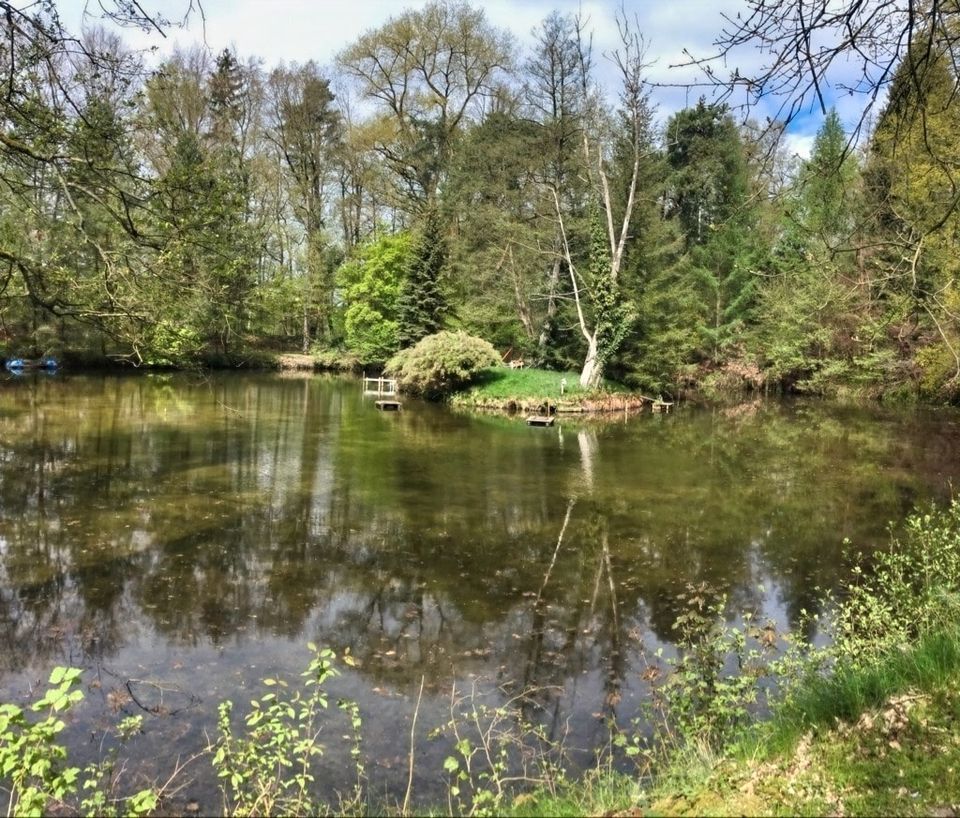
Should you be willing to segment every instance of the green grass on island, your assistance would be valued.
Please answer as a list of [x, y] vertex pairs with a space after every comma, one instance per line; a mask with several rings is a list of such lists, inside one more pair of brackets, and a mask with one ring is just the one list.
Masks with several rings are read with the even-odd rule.
[[579, 373], [570, 371], [556, 371], [533, 368], [511, 369], [507, 367], [498, 367], [485, 370], [468, 387], [452, 396], [450, 401], [453, 405], [479, 408], [516, 409], [534, 408], [543, 404], [576, 403], [586, 399], [597, 399], [610, 394], [625, 395], [630, 394], [624, 386], [606, 380], [600, 390], [585, 390], [579, 384]]

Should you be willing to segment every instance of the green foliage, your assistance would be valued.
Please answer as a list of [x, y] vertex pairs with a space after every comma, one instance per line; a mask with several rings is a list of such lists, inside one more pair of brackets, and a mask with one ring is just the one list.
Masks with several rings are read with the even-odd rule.
[[741, 141], [735, 124], [725, 105], [708, 104], [702, 98], [695, 108], [686, 108], [671, 117], [666, 127], [667, 160], [672, 171], [671, 207], [675, 213], [688, 246], [708, 243], [713, 232], [738, 215], [745, 203], [748, 193], [747, 167]]
[[902, 535], [893, 538], [890, 549], [877, 554], [870, 567], [861, 562], [854, 567], [854, 579], [846, 590], [846, 595], [837, 615], [835, 638], [838, 652], [851, 662], [868, 663], [894, 648], [912, 643], [917, 637], [960, 620], [960, 503], [953, 501], [947, 509], [936, 509], [909, 517]]
[[718, 363], [743, 340], [746, 328], [752, 317], [752, 311], [756, 297], [758, 276], [764, 263], [760, 248], [750, 246], [749, 235], [744, 233], [741, 227], [728, 224], [723, 226], [707, 241], [691, 248], [687, 270], [699, 299], [696, 329], [700, 336], [702, 354]]
[[314, 346], [311, 351], [315, 368], [323, 370], [348, 372], [361, 370], [363, 362], [354, 354], [345, 350]]
[[66, 766], [67, 750], [56, 741], [65, 726], [62, 716], [74, 705], [83, 699], [83, 692], [75, 688], [81, 672], [76, 668], [55, 667], [47, 681], [50, 686], [42, 698], [30, 705], [29, 712], [39, 714], [35, 719], [29, 718], [27, 712], [12, 704], [0, 704], [0, 777], [10, 782], [6, 814], [18, 816], [37, 816], [46, 813], [49, 805], [61, 802], [77, 791], [80, 768]]
[[801, 168], [798, 181], [799, 195], [797, 200], [798, 210], [795, 217], [807, 245], [814, 251], [824, 248], [832, 250], [849, 241], [854, 230], [858, 204], [858, 168], [855, 154], [848, 148], [848, 140], [836, 110], [831, 108], [817, 133], [809, 160]]
[[853, 311], [849, 289], [844, 287], [838, 278], [835, 265], [826, 262], [815, 267], [801, 261], [789, 267], [767, 285], [761, 295], [757, 311], [758, 325], [753, 342], [762, 361], [769, 380], [788, 389], [817, 392], [831, 391], [831, 385], [847, 379], [856, 343], [852, 341], [858, 320]]
[[770, 621], [759, 627], [750, 613], [744, 614], [742, 627], [726, 623], [726, 598], [715, 594], [702, 583], [677, 596], [687, 607], [672, 625], [677, 632], [677, 657], [666, 662], [671, 670], [657, 692], [658, 706], [661, 712], [660, 743], [682, 748], [696, 742], [719, 748], [748, 723], [761, 689], [757, 680], [768, 672], [767, 666], [776, 640], [776, 630]]
[[[12, 704], [0, 704], [0, 780], [7, 783], [6, 814], [14, 816], [39, 816], [69, 805], [81, 789], [83, 794], [80, 806], [84, 814], [117, 815], [115, 802], [123, 802], [127, 815], [144, 815], [153, 811], [158, 803], [158, 794], [152, 789], [141, 790], [126, 798], [113, 798], [112, 764], [108, 761], [90, 765], [84, 770], [68, 765], [68, 749], [57, 741], [65, 726], [64, 716], [85, 697], [78, 686], [82, 670], [59, 666], [54, 668], [48, 680], [50, 686], [44, 695], [25, 710]], [[121, 722], [117, 730], [122, 741], [140, 730], [142, 717], [134, 717]]]
[[503, 76], [502, 69], [510, 63], [511, 44], [507, 33], [490, 25], [482, 10], [464, 2], [431, 1], [415, 9], [407, 9], [375, 29], [368, 30], [337, 57], [346, 74], [357, 79], [362, 93], [380, 107], [376, 118], [381, 124], [376, 137], [394, 195], [416, 212], [426, 203], [434, 201], [448, 170], [451, 154], [457, 138], [469, 121], [468, 112], [478, 98], [497, 96]]
[[735, 351], [751, 318], [757, 292], [758, 273], [766, 264], [765, 251], [757, 236], [755, 211], [750, 194], [749, 173], [744, 146], [731, 116], [725, 105], [707, 105], [702, 98], [696, 107], [685, 109], [672, 117], [667, 126], [667, 158], [671, 171], [671, 208], [688, 251], [679, 264], [684, 290], [683, 299], [694, 312], [694, 329], [699, 336], [698, 356], [719, 363], [728, 352]]
[[464, 694], [454, 688], [451, 694], [451, 717], [444, 726], [432, 732], [431, 737], [448, 734], [453, 743], [453, 754], [444, 758], [443, 769], [448, 777], [448, 810], [451, 815], [483, 816], [503, 814], [516, 785], [537, 786], [544, 793], [556, 795], [559, 782], [565, 777], [562, 767], [562, 748], [550, 741], [544, 728], [531, 722], [523, 713], [536, 701], [530, 697], [534, 691], [527, 691], [497, 706], [490, 706], [480, 699], [474, 687]]
[[396, 377], [401, 390], [425, 396], [432, 399], [441, 399], [468, 384], [484, 370], [500, 363], [500, 357], [492, 345], [486, 341], [463, 332], [444, 331], [424, 338], [413, 347], [403, 350], [389, 361], [385, 371]]
[[337, 285], [345, 305], [344, 314], [345, 341], [349, 349], [364, 363], [384, 362], [397, 351], [400, 344], [399, 323], [400, 297], [405, 273], [411, 262], [411, 240], [408, 234], [387, 235], [362, 245], [352, 258], [340, 266], [336, 275]]
[[619, 351], [635, 319], [635, 308], [631, 302], [624, 300], [619, 286], [612, 276], [609, 241], [599, 212], [595, 210], [592, 215], [591, 224], [589, 268], [592, 287], [598, 360], [601, 366], [612, 360]]
[[[115, 794], [123, 771], [123, 764], [117, 764], [117, 750], [113, 747], [106, 758], [97, 763], [88, 765], [84, 770], [84, 780], [82, 786], [83, 796], [80, 802], [82, 814], [113, 817], [119, 814], [118, 805], [123, 805], [123, 815], [150, 815], [160, 804], [160, 792], [151, 788], [141, 790], [127, 797]], [[143, 715], [125, 717], [116, 727], [116, 734], [122, 746], [142, 732]]]
[[674, 396], [697, 360], [701, 346], [698, 336], [690, 329], [696, 324], [700, 300], [690, 279], [680, 265], [673, 264], [653, 274], [644, 291], [638, 307], [639, 317], [637, 323], [643, 332], [636, 342], [636, 355], [633, 371], [627, 379], [652, 392]]
[[234, 174], [223, 172], [216, 159], [196, 134], [185, 130], [176, 137], [166, 173], [156, 182], [155, 229], [163, 239], [163, 249], [157, 258], [158, 276], [151, 280], [154, 315], [152, 325], [168, 325], [143, 339], [144, 359], [190, 363], [184, 355], [197, 352], [194, 339], [225, 354], [238, 344], [248, 319], [253, 282], [253, 243], [256, 237], [244, 219], [244, 197], [242, 187]]
[[[221, 782], [226, 814], [239, 816], [269, 814], [281, 814], [295, 816], [315, 814], [320, 807], [311, 789], [316, 780], [313, 766], [315, 759], [323, 754], [325, 748], [319, 741], [322, 712], [329, 707], [329, 698], [322, 685], [338, 673], [333, 663], [336, 656], [328, 649], [319, 649], [311, 643], [309, 647], [314, 655], [302, 675], [303, 687], [288, 693], [288, 684], [282, 679], [266, 678], [263, 683], [270, 690], [257, 699], [251, 700], [251, 709], [244, 719], [244, 733], [234, 735], [232, 724], [233, 704], [229, 700], [220, 704], [218, 722], [220, 735], [215, 745], [211, 747], [213, 765]], [[355, 744], [351, 750], [359, 764], [359, 713], [353, 703], [340, 703], [350, 716]]]
[[535, 181], [546, 161], [542, 151], [543, 128], [518, 112], [494, 111], [465, 134], [454, 157], [449, 183], [444, 187], [444, 210], [457, 213], [457, 236], [449, 241], [449, 258], [446, 273], [449, 300], [465, 330], [490, 340], [500, 349], [511, 348], [531, 357], [535, 336], [545, 319], [546, 303], [538, 297], [549, 283], [543, 278], [553, 267], [537, 248], [549, 239], [552, 224], [541, 214], [531, 217], [530, 202], [539, 195]]
[[435, 206], [429, 206], [424, 216], [422, 227], [417, 234], [407, 261], [402, 289], [398, 301], [398, 337], [401, 348], [410, 347], [426, 336], [436, 333], [443, 327], [448, 308], [441, 284], [441, 280], [446, 263], [446, 246], [440, 215]]
[[[781, 127], [737, 126], [726, 106], [702, 101], [671, 116], [661, 133], [640, 81], [622, 87], [621, 110], [606, 109], [594, 91], [576, 17], [551, 13], [537, 29], [531, 51], [518, 56], [508, 34], [489, 25], [481, 9], [462, 2], [432, 2], [393, 17], [346, 46], [333, 69], [353, 78], [370, 105], [355, 118], [342, 116], [332, 90], [338, 82], [312, 62], [264, 70], [254, 56], [177, 49], [152, 73], [116, 39], [99, 38], [76, 54], [51, 2], [31, 5], [7, 47], [13, 81], [0, 107], [7, 135], [0, 147], [0, 257], [8, 274], [0, 299], [4, 347], [32, 356], [60, 351], [90, 360], [108, 357], [167, 367], [252, 360], [252, 351], [345, 346], [364, 363], [376, 363], [451, 323], [540, 364], [567, 369], [583, 359], [583, 338], [569, 290], [566, 250], [582, 278], [591, 383], [605, 371], [618, 380], [668, 394], [719, 380], [745, 360], [762, 363], [766, 382], [808, 392], [960, 399], [960, 315], [954, 283], [960, 273], [954, 169], [960, 136], [952, 35], [920, 14], [905, 59], [892, 70], [886, 103], [863, 154], [852, 148], [836, 111], [827, 112], [806, 162], [789, 160], [770, 137]], [[615, 234], [631, 201], [624, 251], [610, 271], [610, 248], [593, 210], [597, 167], [583, 154], [583, 137], [601, 162]], [[409, 242], [403, 260], [391, 259], [389, 230]]]

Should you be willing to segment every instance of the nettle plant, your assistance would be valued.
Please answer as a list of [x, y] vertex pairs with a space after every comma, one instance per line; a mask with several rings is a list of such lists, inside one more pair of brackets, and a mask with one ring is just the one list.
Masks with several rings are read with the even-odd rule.
[[478, 816], [499, 814], [520, 788], [537, 788], [555, 795], [559, 783], [565, 779], [563, 740], [551, 739], [544, 728], [526, 714], [542, 710], [537, 694], [549, 692], [549, 688], [526, 690], [497, 705], [489, 705], [481, 701], [476, 680], [464, 694], [454, 685], [451, 690], [449, 721], [430, 733], [432, 739], [446, 734], [453, 742], [453, 752], [444, 759], [443, 768], [448, 776], [448, 809], [451, 814]]
[[678, 655], [666, 662], [670, 671], [657, 691], [661, 713], [660, 738], [667, 744], [684, 744], [694, 740], [720, 744], [746, 722], [763, 689], [762, 680], [770, 675], [772, 654], [779, 638], [771, 621], [759, 626], [752, 612], [742, 613], [740, 626], [726, 622], [726, 596], [715, 594], [705, 583], [695, 586], [689, 585], [686, 592], [676, 595], [686, 606], [673, 625], [677, 633]]
[[960, 502], [954, 499], [946, 509], [933, 508], [910, 515], [900, 536], [892, 536], [890, 547], [874, 554], [869, 566], [861, 553], [857, 554], [852, 581], [847, 585], [845, 598], [838, 608], [833, 634], [837, 653], [855, 662], [870, 663], [883, 656], [885, 651], [914, 642], [918, 636], [944, 626], [953, 625], [960, 617]]
[[[7, 815], [42, 815], [50, 802], [60, 802], [77, 791], [80, 768], [66, 765], [67, 749], [56, 740], [66, 725], [62, 717], [71, 707], [83, 699], [82, 691], [74, 688], [82, 672], [78, 668], [55, 667], [49, 678], [50, 687], [42, 698], [36, 701], [25, 710], [13, 704], [0, 704], [0, 776], [9, 783]], [[41, 714], [31, 720], [30, 714]]]
[[[219, 739], [210, 749], [213, 753], [212, 763], [221, 781], [225, 814], [240, 816], [275, 814], [298, 816], [331, 811], [318, 801], [312, 788], [316, 781], [313, 764], [326, 750], [319, 740], [322, 729], [322, 715], [329, 707], [329, 697], [322, 685], [340, 673], [334, 665], [336, 657], [333, 651], [308, 643], [313, 656], [302, 676], [302, 688], [291, 690], [287, 682], [278, 678], [265, 678], [262, 683], [269, 689], [260, 698], [251, 701], [251, 710], [244, 718], [244, 730], [235, 736], [232, 726], [233, 703], [227, 700], [219, 705]], [[339, 811], [347, 812], [362, 800], [364, 772], [360, 748], [361, 717], [356, 702], [341, 700], [337, 706], [348, 715], [352, 731], [350, 752], [357, 772], [355, 791]], [[348, 653], [342, 660], [349, 665], [355, 664]]]
[[[113, 790], [116, 782], [111, 758], [83, 769], [68, 764], [68, 751], [58, 738], [67, 725], [64, 718], [70, 709], [82, 701], [85, 694], [77, 687], [83, 670], [59, 666], [53, 669], [48, 681], [50, 686], [44, 695], [25, 709], [10, 703], [0, 704], [0, 781], [7, 796], [6, 811], [7, 816], [40, 816], [59, 806], [86, 814], [114, 816], [120, 811], [128, 815], [144, 815], [155, 809], [159, 801], [159, 794], [151, 789], [141, 790], [127, 797], [114, 797]], [[130, 717], [118, 726], [118, 738], [125, 741], [140, 730], [141, 717]], [[79, 792], [84, 794], [78, 806], [74, 802]]]

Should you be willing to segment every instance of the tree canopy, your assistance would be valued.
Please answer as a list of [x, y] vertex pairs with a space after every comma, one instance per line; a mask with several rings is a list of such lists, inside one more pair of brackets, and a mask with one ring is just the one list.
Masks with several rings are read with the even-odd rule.
[[[667, 395], [695, 386], [911, 394], [955, 401], [960, 395], [960, 295], [957, 291], [957, 69], [953, 57], [955, 21], [946, 7], [887, 0], [859, 4], [755, 2], [718, 37], [723, 54], [762, 41], [770, 64], [753, 75], [722, 76], [707, 60], [707, 83], [748, 91], [754, 103], [775, 89], [787, 94], [781, 122], [739, 122], [732, 95], [661, 115], [650, 100], [642, 20], [619, 17], [620, 45], [611, 55], [619, 87], [609, 95], [598, 85], [588, 22], [553, 11], [538, 25], [526, 50], [467, 1], [435, 0], [394, 16], [345, 46], [329, 70], [312, 63], [265, 66], [255, 55], [176, 48], [152, 71], [115, 36], [94, 29], [78, 37], [65, 30], [51, 2], [17, 10], [1, 3], [9, 35], [0, 44], [0, 63], [9, 68], [0, 95], [0, 342], [6, 355], [55, 353], [151, 364], [240, 363], [262, 351], [323, 348], [375, 365], [439, 331], [464, 331], [492, 342], [499, 353], [580, 372], [583, 385], [596, 388], [609, 376]], [[844, 54], [863, 63], [854, 89], [877, 101], [873, 122], [846, 121], [826, 104], [810, 158], [793, 161], [775, 146], [798, 106], [819, 98]], [[120, 2], [105, 12], [131, 23], [167, 25]]]

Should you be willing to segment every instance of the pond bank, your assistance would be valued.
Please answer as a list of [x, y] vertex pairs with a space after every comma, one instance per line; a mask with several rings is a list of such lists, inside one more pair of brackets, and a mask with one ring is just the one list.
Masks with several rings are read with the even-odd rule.
[[649, 408], [659, 411], [672, 408], [673, 404], [668, 402], [659, 402], [646, 396], [622, 393], [616, 394], [575, 397], [570, 399], [555, 400], [538, 396], [517, 396], [505, 398], [460, 398], [456, 396], [450, 401], [451, 405], [460, 408], [509, 413], [537, 412], [550, 415], [579, 415], [583, 414], [625, 412], [633, 413]]
[[[914, 815], [957, 816], [960, 812], [960, 508], [955, 500], [947, 509], [911, 514], [890, 548], [870, 566], [855, 565], [847, 596], [836, 604], [830, 618], [835, 642], [823, 649], [801, 640], [783, 648], [780, 658], [761, 663], [759, 653], [743, 654], [743, 642], [751, 633], [706, 616], [698, 636], [688, 644], [691, 659], [675, 662], [673, 687], [663, 686], [668, 701], [682, 707], [636, 756], [655, 765], [639, 768], [642, 774], [658, 768], [656, 776], [632, 776], [598, 770], [589, 786], [516, 798], [510, 814], [707, 815]], [[767, 677], [779, 690], [769, 701], [770, 717], [758, 723], [730, 708], [733, 699], [753, 700]], [[750, 659], [744, 666], [757, 681], [740, 687], [722, 671], [733, 655]], [[698, 690], [712, 691], [698, 702]]]

